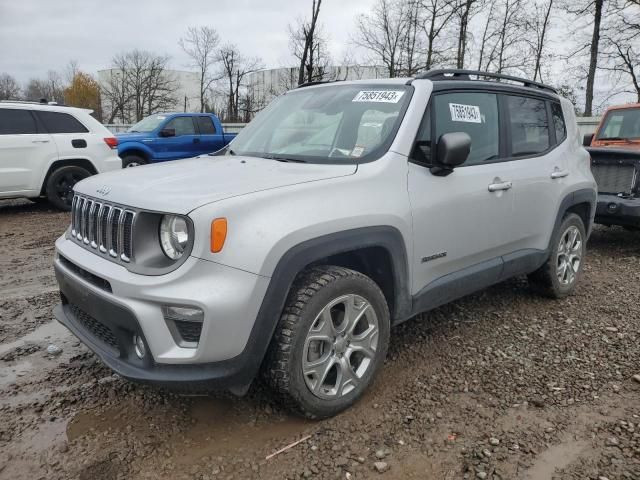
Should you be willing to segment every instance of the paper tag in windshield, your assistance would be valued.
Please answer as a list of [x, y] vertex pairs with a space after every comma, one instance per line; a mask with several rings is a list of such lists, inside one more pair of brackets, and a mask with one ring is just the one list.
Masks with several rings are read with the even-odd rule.
[[398, 103], [398, 102], [404, 94], [406, 92], [394, 90], [367, 90], [365, 91], [361, 91], [353, 98], [352, 102], [364, 102], [387, 103]]
[[361, 157], [365, 150], [365, 147], [363, 146], [356, 145], [351, 152], [351, 156], [354, 157]]
[[478, 123], [482, 123], [482, 120], [480, 110], [478, 106], [458, 104], [450, 103], [449, 105], [451, 116], [451, 121], [461, 122]]

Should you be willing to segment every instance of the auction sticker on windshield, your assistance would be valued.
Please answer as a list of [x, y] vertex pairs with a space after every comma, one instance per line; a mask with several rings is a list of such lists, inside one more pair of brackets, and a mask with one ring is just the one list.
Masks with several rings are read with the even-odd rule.
[[391, 90], [368, 90], [366, 91], [360, 91], [354, 98], [351, 102], [366, 102], [389, 103], [397, 103], [405, 93], [403, 91]]
[[457, 104], [450, 103], [449, 105], [451, 116], [451, 121], [461, 122], [482, 123], [481, 117], [480, 110], [478, 106], [469, 105]]

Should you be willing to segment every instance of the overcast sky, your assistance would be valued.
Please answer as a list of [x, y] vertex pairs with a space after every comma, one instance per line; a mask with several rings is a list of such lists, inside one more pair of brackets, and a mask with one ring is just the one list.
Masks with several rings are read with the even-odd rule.
[[[261, 57], [268, 68], [292, 64], [288, 46], [287, 24], [295, 22], [296, 18], [310, 13], [311, 0], [180, 0], [176, 1], [148, 0], [0, 0], [0, 71], [14, 75], [22, 83], [33, 77], [43, 77], [48, 70], [61, 70], [71, 60], [77, 60], [81, 70], [93, 73], [109, 66], [111, 58], [117, 53], [138, 48], [171, 55], [171, 68], [188, 69], [188, 61], [176, 43], [188, 26], [207, 25], [217, 29], [223, 42], [236, 43], [245, 55]], [[374, 0], [323, 0], [320, 17], [330, 38], [331, 54], [338, 62], [350, 47], [348, 43], [356, 15], [369, 9]]]

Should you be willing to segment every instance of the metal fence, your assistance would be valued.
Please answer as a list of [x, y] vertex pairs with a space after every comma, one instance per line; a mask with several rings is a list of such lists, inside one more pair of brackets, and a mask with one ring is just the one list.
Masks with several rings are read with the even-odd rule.
[[[105, 124], [103, 125], [113, 133], [119, 133], [126, 132], [133, 124]], [[222, 123], [225, 132], [232, 133], [238, 133], [247, 123]]]

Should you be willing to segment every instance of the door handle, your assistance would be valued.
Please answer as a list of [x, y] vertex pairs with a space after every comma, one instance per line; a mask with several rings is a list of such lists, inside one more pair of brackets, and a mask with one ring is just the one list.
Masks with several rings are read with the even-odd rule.
[[193, 141], [193, 143], [200, 143], [200, 139], [198, 138], [194, 138]]
[[50, 140], [34, 140], [31, 142], [36, 144], [40, 143], [49, 143]]
[[491, 192], [501, 191], [508, 190], [512, 188], [512, 182], [508, 181], [505, 182], [495, 183], [489, 185], [488, 187], [488, 191]]
[[561, 170], [557, 168], [551, 173], [551, 179], [555, 179], [567, 177], [568, 176], [570, 172], [567, 170]]

